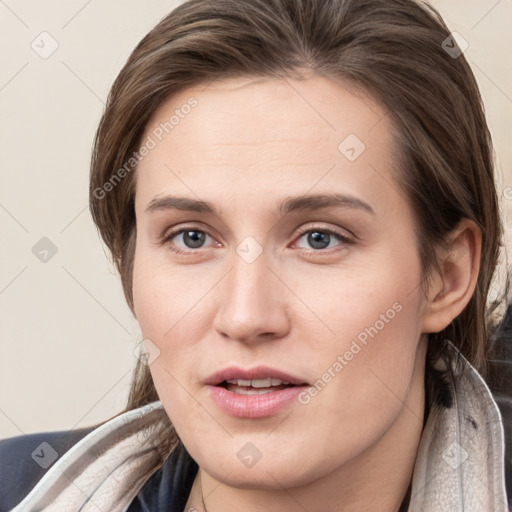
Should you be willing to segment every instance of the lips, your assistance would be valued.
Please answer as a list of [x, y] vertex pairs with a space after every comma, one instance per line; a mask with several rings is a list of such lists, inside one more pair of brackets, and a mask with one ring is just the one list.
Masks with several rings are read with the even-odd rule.
[[298, 377], [279, 370], [263, 366], [250, 369], [244, 369], [233, 367], [227, 368], [210, 376], [204, 382], [214, 403], [224, 412], [234, 417], [255, 419], [273, 415], [292, 403], [298, 396], [309, 384]]

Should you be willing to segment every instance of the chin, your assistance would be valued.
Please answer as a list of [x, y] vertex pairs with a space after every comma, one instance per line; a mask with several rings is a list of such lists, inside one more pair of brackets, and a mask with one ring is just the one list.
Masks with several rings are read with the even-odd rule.
[[197, 461], [203, 471], [207, 472], [212, 477], [226, 485], [241, 489], [252, 490], [281, 490], [285, 488], [299, 487], [308, 484], [325, 475], [330, 470], [319, 460], [317, 465], [311, 459], [311, 455], [302, 449], [293, 450], [295, 454], [305, 453], [300, 458], [296, 456], [291, 459], [280, 457], [278, 449], [275, 455], [270, 455], [265, 459], [265, 455], [251, 467], [247, 467], [236, 458], [226, 457], [225, 453], [206, 455], [207, 461], [204, 453]]

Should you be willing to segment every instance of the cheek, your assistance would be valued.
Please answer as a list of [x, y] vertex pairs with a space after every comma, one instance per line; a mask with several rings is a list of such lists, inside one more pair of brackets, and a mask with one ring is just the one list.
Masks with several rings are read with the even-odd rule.
[[[298, 340], [310, 339], [310, 347], [316, 353], [323, 353], [332, 356], [332, 350], [347, 351], [354, 340], [358, 340], [363, 347], [370, 346], [370, 340], [380, 340], [380, 344], [371, 343], [379, 348], [385, 341], [391, 352], [393, 346], [414, 347], [420, 322], [420, 298], [419, 287], [421, 272], [417, 255], [411, 244], [407, 254], [403, 249], [399, 255], [392, 249], [369, 253], [336, 268], [316, 266], [304, 266], [298, 271], [281, 272], [284, 281], [290, 284], [297, 298], [292, 309], [294, 316], [292, 320], [300, 332], [294, 337]], [[314, 333], [314, 337], [302, 336], [302, 332]], [[283, 290], [283, 294], [290, 293]]]
[[154, 256], [146, 258], [141, 250], [135, 257], [134, 266], [133, 292], [135, 313], [140, 326], [143, 338], [151, 340], [157, 355], [150, 364], [150, 370], [156, 390], [174, 426], [180, 433], [188, 430], [188, 426], [192, 423], [200, 429], [202, 424], [209, 425], [207, 417], [203, 418], [204, 411], [192, 397], [196, 392], [191, 384], [198, 379], [196, 375], [197, 362], [203, 357], [199, 349], [199, 341], [205, 337], [201, 326], [197, 321], [198, 316], [204, 318], [206, 314], [201, 299], [212, 285], [207, 282], [194, 280], [184, 267], [177, 272]]
[[[395, 271], [392, 265], [382, 264], [382, 273], [376, 269], [361, 274], [355, 282], [345, 281], [345, 286], [340, 286], [337, 294], [333, 289], [329, 292], [331, 297], [339, 298], [324, 311], [336, 335], [328, 341], [318, 343], [310, 358], [318, 372], [313, 392], [302, 397], [311, 417], [325, 418], [326, 439], [341, 438], [359, 440], [363, 445], [377, 440], [396, 418], [408, 396], [415, 367], [418, 343], [421, 335], [421, 327], [419, 307], [421, 299], [420, 289], [414, 284], [420, 280], [420, 270], [413, 257], [409, 266], [401, 266]], [[356, 441], [352, 448], [356, 451], [360, 446]], [[327, 444], [324, 449], [329, 452]]]
[[194, 265], [177, 267], [169, 264], [160, 252], [145, 250], [143, 246], [135, 253], [133, 287], [134, 309], [143, 337], [150, 340], [155, 347], [158, 355], [150, 367], [158, 393], [167, 393], [171, 396], [170, 390], [174, 390], [180, 384], [188, 386], [196, 379], [196, 363], [202, 356], [200, 349], [201, 340], [206, 338], [207, 326], [212, 324], [210, 298], [209, 294], [217, 281], [212, 272], [203, 272], [199, 275]]
[[202, 274], [206, 277], [199, 279], [193, 265], [178, 267], [170, 265], [166, 260], [164, 251], [147, 250], [143, 246], [137, 248], [135, 255], [133, 277], [133, 288], [134, 310], [144, 336], [157, 340], [170, 339], [176, 339], [177, 333], [186, 327], [187, 331], [196, 324], [190, 325], [190, 318], [202, 309], [201, 299], [207, 288], [213, 284], [206, 271]]

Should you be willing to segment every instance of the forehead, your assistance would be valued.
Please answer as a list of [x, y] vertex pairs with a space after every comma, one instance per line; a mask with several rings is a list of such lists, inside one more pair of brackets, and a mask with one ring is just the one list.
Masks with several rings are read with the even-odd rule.
[[392, 184], [397, 152], [390, 118], [384, 108], [368, 93], [351, 85], [316, 75], [301, 80], [286, 78], [242, 78], [195, 86], [175, 94], [160, 105], [147, 123], [143, 140], [153, 139], [156, 145], [139, 164], [137, 171], [137, 194], [162, 193], [177, 186], [182, 190], [188, 186], [204, 193], [208, 186], [224, 190], [244, 186], [247, 192], [271, 193], [269, 186], [291, 189], [301, 194], [314, 187], [324, 188], [314, 192], [324, 192], [343, 183], [349, 192], [357, 193], [361, 187], [379, 182]]
[[[146, 125], [146, 134], [150, 133], [160, 124], [169, 121], [172, 114], [185, 106], [192, 96], [197, 102], [197, 106], [192, 109], [190, 117], [187, 113], [171, 130], [175, 133], [186, 134], [193, 130], [199, 136], [199, 128], [203, 140], [210, 135], [212, 140], [229, 137], [232, 141], [262, 143], [265, 135], [271, 136], [270, 141], [279, 140], [282, 135], [289, 134], [297, 137], [305, 133], [310, 137], [316, 134], [325, 136], [331, 131], [334, 139], [340, 138], [348, 129], [362, 138], [386, 117], [386, 110], [365, 89], [340, 80], [312, 74], [301, 80], [286, 78], [268, 78], [262, 77], [229, 79], [207, 84], [202, 84], [180, 91], [163, 102], [155, 111]], [[381, 130], [377, 130], [374, 137], [389, 127], [387, 118]], [[217, 125], [209, 122], [205, 125], [197, 126], [206, 119], [217, 120]]]

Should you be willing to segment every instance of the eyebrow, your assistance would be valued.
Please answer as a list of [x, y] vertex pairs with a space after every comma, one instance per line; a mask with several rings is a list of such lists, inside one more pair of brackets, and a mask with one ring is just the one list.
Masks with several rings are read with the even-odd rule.
[[[314, 195], [306, 195], [289, 198], [280, 204], [277, 211], [282, 215], [297, 211], [312, 211], [326, 208], [339, 207], [359, 209], [375, 215], [373, 208], [366, 202], [354, 196], [342, 194], [318, 194]], [[220, 217], [220, 211], [210, 202], [183, 197], [173, 196], [169, 195], [161, 198], [154, 198], [148, 205], [145, 210], [148, 213], [159, 211], [172, 210], [192, 211], [205, 214], [209, 214]]]

